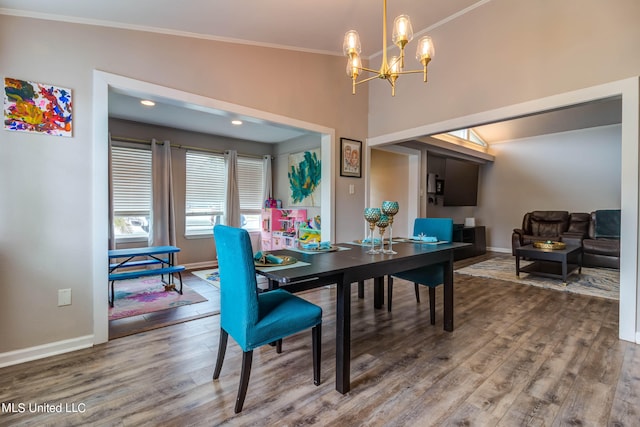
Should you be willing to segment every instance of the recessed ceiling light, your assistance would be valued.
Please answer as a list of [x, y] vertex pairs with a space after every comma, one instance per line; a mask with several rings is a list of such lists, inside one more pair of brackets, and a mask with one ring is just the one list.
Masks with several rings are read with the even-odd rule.
[[139, 102], [143, 105], [148, 106], [155, 106], [155, 102], [154, 102], [150, 100], [142, 100]]
[[244, 123], [240, 120], [233, 120], [230, 122], [234, 125], [241, 125]]

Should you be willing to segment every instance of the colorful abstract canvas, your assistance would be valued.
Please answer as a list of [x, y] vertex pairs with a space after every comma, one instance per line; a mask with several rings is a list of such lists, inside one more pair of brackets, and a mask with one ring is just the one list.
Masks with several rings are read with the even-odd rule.
[[72, 136], [72, 101], [71, 90], [54, 86], [37, 83], [10, 78], [4, 78], [4, 129], [13, 131], [37, 132], [57, 136]]
[[289, 168], [288, 175], [290, 187], [289, 206], [304, 206], [315, 207], [320, 206], [321, 162], [319, 149], [298, 153], [289, 155]]

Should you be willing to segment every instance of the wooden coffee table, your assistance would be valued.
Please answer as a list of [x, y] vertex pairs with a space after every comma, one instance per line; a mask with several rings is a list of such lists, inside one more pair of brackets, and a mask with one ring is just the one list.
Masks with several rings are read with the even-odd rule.
[[[554, 278], [562, 279], [564, 286], [567, 282], [567, 276], [576, 271], [580, 274], [582, 266], [582, 247], [577, 245], [568, 245], [563, 249], [543, 249], [537, 248], [532, 245], [527, 245], [516, 249], [516, 275], [519, 277], [521, 271], [531, 274]], [[535, 262], [520, 268], [520, 260], [522, 256]]]

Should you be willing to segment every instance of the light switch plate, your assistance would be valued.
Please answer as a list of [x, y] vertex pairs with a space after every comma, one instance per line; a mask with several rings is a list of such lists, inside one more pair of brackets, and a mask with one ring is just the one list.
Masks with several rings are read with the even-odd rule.
[[58, 306], [64, 306], [71, 305], [71, 289], [59, 289], [58, 292]]

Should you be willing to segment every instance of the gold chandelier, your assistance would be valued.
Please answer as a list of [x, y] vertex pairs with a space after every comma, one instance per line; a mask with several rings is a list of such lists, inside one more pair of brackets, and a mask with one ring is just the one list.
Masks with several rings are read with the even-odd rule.
[[[434, 55], [434, 48], [432, 40], [429, 36], [423, 36], [418, 42], [416, 58], [423, 66], [423, 70], [404, 70], [404, 48], [413, 38], [413, 32], [409, 17], [405, 15], [401, 15], [395, 18], [392, 39], [393, 43], [400, 48], [400, 56], [392, 56], [388, 61], [387, 56], [387, 1], [383, 0], [383, 54], [382, 63], [379, 70], [370, 69], [363, 66], [360, 58], [361, 46], [358, 32], [352, 29], [345, 34], [343, 46], [344, 53], [348, 58], [346, 73], [352, 80], [352, 93], [356, 94], [356, 85], [376, 78], [385, 79], [390, 83], [392, 90], [392, 96], [395, 96], [395, 83], [400, 74], [423, 73], [425, 83], [427, 81], [427, 66]], [[362, 71], [374, 73], [374, 76], [358, 81], [358, 77]]]

